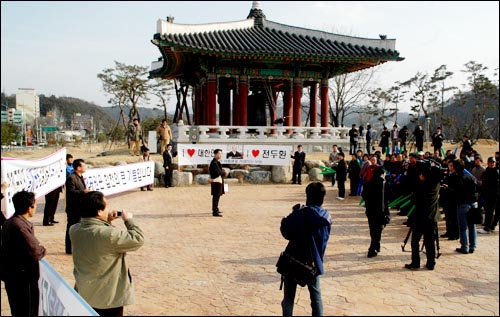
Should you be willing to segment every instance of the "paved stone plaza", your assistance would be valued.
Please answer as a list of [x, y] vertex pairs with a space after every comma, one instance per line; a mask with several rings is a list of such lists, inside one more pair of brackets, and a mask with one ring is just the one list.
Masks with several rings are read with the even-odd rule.
[[[305, 185], [230, 185], [230, 192], [221, 198], [220, 207], [224, 218], [211, 217], [211, 199], [209, 186], [195, 185], [189, 187], [157, 188], [152, 192], [131, 191], [108, 198], [112, 209], [124, 208], [133, 213], [137, 222], [147, 233], [144, 247], [127, 255], [135, 285], [136, 304], [125, 307], [125, 315], [281, 315], [282, 291], [279, 291], [280, 277], [276, 272], [275, 265], [279, 254], [286, 244], [279, 231], [280, 219], [289, 213], [293, 204], [305, 202]], [[324, 207], [330, 211], [333, 219], [332, 233], [325, 255], [326, 274], [321, 279], [325, 315], [499, 315], [499, 234], [478, 235], [478, 245], [475, 253], [465, 255], [454, 252], [459, 242], [440, 239], [441, 255], [434, 270], [408, 271], [402, 267], [410, 261], [410, 242], [402, 253], [401, 245], [409, 229], [401, 223], [407, 218], [396, 216], [396, 210], [391, 210], [392, 220], [383, 232], [381, 253], [375, 258], [366, 258], [370, 238], [364, 208], [359, 206], [359, 197], [348, 197], [343, 201], [336, 200], [337, 189], [325, 182], [327, 193]], [[64, 200], [60, 199], [56, 220], [61, 222], [51, 227], [42, 226], [44, 200], [40, 199], [34, 221], [37, 237], [47, 249], [46, 259], [70, 284], [74, 284], [72, 258], [64, 253], [64, 240], [66, 221], [64, 211]], [[297, 291], [295, 315], [310, 315], [308, 288], [302, 288]], [[10, 315], [6, 293], [2, 282], [1, 315]], [[440, 233], [444, 233], [444, 220], [439, 225]], [[115, 225], [124, 227], [121, 220], [114, 220]]]

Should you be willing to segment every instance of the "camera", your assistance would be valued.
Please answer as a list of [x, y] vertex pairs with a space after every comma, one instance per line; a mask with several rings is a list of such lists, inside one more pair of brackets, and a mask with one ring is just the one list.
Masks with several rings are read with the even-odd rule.
[[118, 211], [117, 214], [118, 217], [121, 217], [122, 215], [122, 211]]

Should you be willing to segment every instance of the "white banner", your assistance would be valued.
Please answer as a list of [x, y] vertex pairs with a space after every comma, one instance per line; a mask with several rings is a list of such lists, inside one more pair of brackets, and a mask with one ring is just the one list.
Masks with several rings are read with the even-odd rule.
[[154, 183], [154, 161], [147, 161], [119, 166], [102, 168], [96, 168], [88, 169], [83, 175], [84, 180], [88, 189], [102, 192], [106, 196], [126, 191], [132, 189], [152, 184]]
[[30, 161], [13, 158], [1, 157], [1, 183], [5, 182], [9, 185], [5, 192], [5, 196], [2, 202], [2, 210], [6, 211], [6, 217], [9, 218], [14, 214], [14, 207], [12, 201], [12, 196], [17, 192], [24, 190], [35, 193], [37, 199], [43, 196], [58, 187], [64, 185], [66, 178], [66, 148], [64, 148], [42, 159]]
[[40, 262], [40, 272], [39, 287], [40, 293], [39, 312], [39, 316], [99, 316], [95, 311], [50, 265], [44, 258]]
[[223, 144], [177, 144], [178, 160], [178, 165], [198, 165], [209, 164], [213, 158], [213, 151], [218, 148], [222, 150], [222, 155], [221, 164], [239, 164], [262, 165], [266, 165], [289, 166], [292, 153], [292, 146], [259, 145]]

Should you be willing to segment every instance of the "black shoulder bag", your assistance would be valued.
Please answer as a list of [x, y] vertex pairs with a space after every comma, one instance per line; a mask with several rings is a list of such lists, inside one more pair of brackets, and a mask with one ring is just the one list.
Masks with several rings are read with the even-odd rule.
[[[281, 274], [281, 279], [280, 290], [282, 289], [284, 278], [284, 276], [291, 277], [295, 279], [300, 286], [304, 287], [307, 283], [309, 281], [315, 278], [318, 274], [318, 270], [315, 263], [313, 259], [310, 242], [308, 243], [309, 255], [309, 261], [305, 262], [300, 260], [293, 256], [286, 250], [281, 253], [278, 260], [276, 264], [277, 272]], [[307, 233], [308, 237], [310, 237], [310, 232], [308, 226], [305, 225], [307, 221], [303, 210], [304, 206], [300, 211], [301, 211], [304, 221], [305, 232]]]

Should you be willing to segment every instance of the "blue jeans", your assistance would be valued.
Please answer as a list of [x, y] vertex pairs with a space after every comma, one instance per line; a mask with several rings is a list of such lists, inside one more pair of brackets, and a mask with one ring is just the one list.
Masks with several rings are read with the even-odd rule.
[[[297, 282], [292, 278], [284, 277], [284, 297], [281, 304], [282, 308], [283, 316], [293, 316], [294, 301], [297, 287]], [[323, 306], [321, 297], [320, 282], [320, 277], [319, 275], [310, 282], [307, 285], [310, 295], [312, 312], [312, 316], [323, 316]]]
[[462, 251], [466, 251], [475, 250], [477, 237], [476, 226], [475, 224], [469, 224], [467, 221], [467, 211], [471, 208], [471, 204], [465, 204], [459, 203], [457, 207], [457, 213], [459, 232], [460, 242]]

